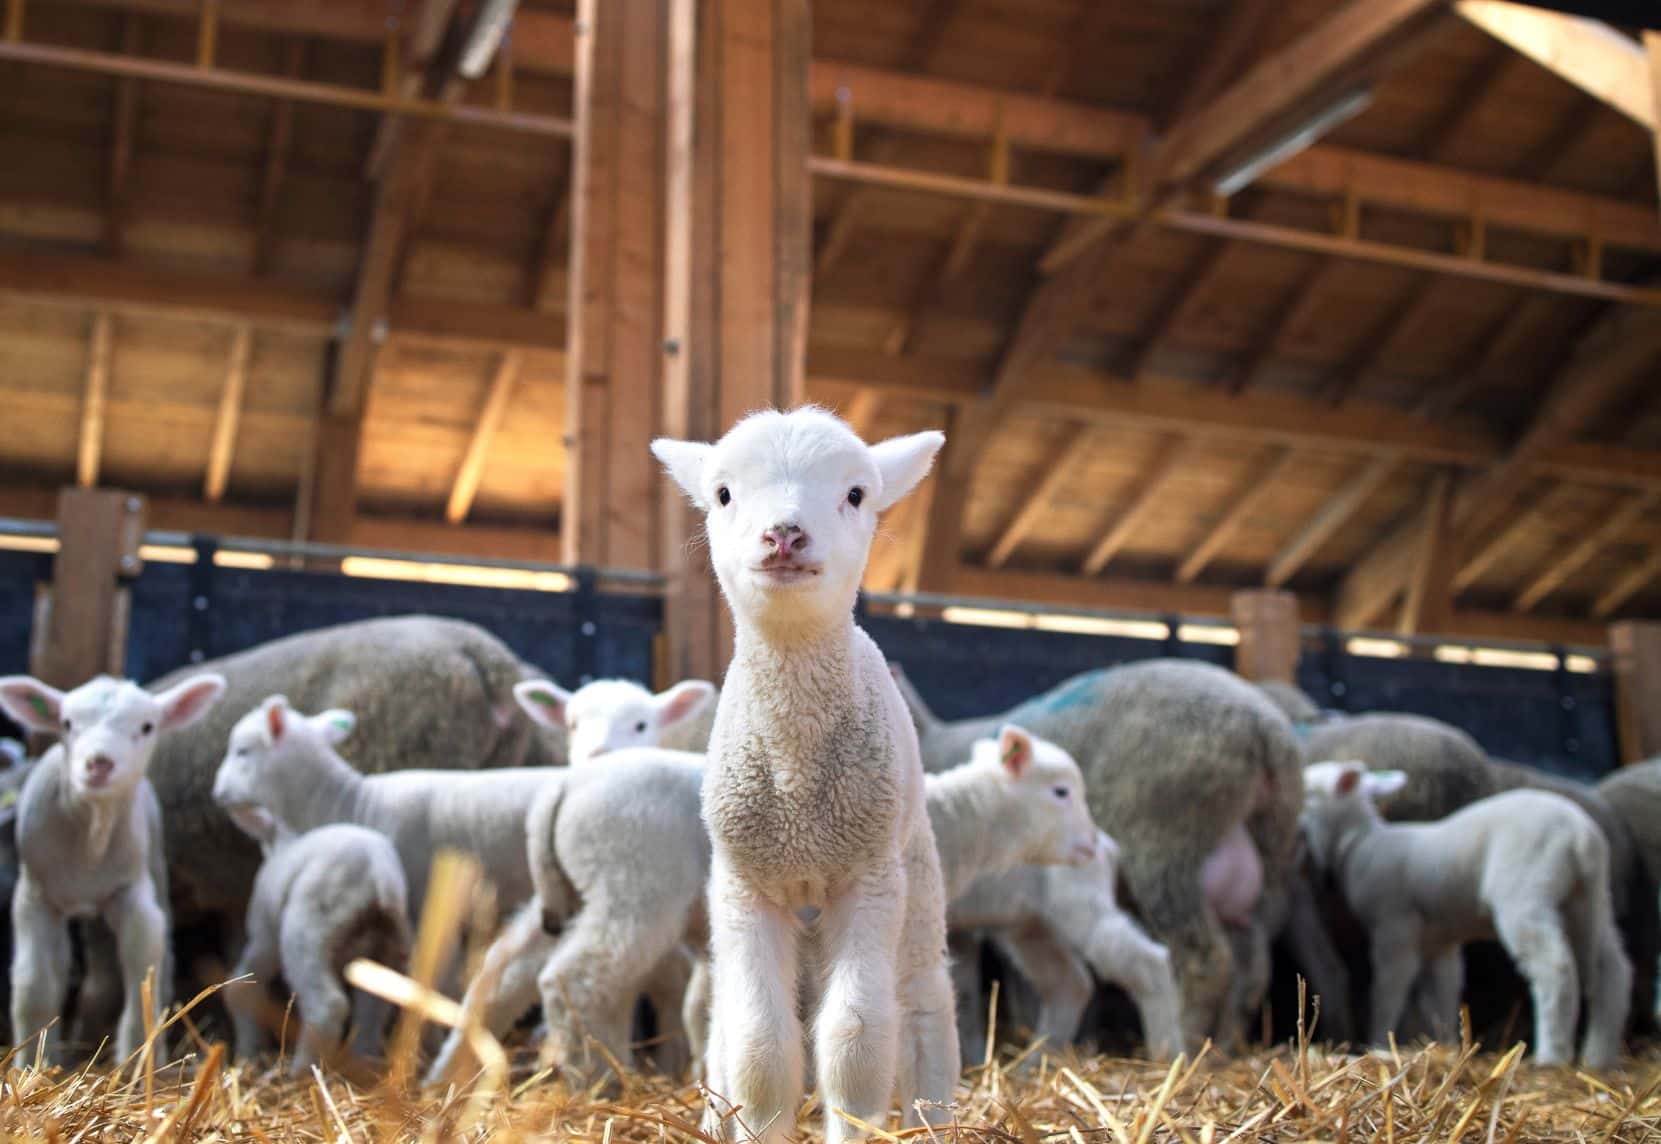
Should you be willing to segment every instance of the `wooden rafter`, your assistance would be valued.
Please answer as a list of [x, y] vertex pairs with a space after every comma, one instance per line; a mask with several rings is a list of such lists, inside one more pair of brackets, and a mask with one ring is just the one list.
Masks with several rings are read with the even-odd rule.
[[1661, 575], [1661, 545], [1655, 545], [1644, 560], [1619, 577], [1613, 585], [1597, 598], [1592, 609], [1592, 615], [1602, 620], [1608, 618], [1632, 597]]
[[1178, 566], [1174, 579], [1179, 583], [1192, 583], [1216, 557], [1282, 478], [1295, 460], [1296, 454], [1288, 447], [1274, 447], [1248, 478], [1228, 506]]
[[1658, 495], [1654, 490], [1625, 497], [1577, 544], [1559, 556], [1545, 569], [1525, 586], [1512, 603], [1517, 612], [1530, 611], [1596, 555], [1599, 550], [1616, 539], [1647, 512], [1657, 501]]
[[1296, 573], [1361, 507], [1366, 501], [1401, 465], [1400, 458], [1384, 456], [1367, 461], [1331, 496], [1299, 531], [1276, 555], [1270, 564], [1265, 577], [1266, 585], [1275, 589], [1285, 585]]
[[854, 432], [863, 439], [869, 440], [881, 402], [881, 394], [868, 388], [857, 391], [843, 408], [842, 415]]
[[1651, 91], [1649, 70], [1643, 50], [1634, 41], [1598, 21], [1499, 0], [1460, 0], [1453, 6], [1462, 17], [1653, 132], [1657, 127], [1657, 111]]
[[1159, 302], [1152, 319], [1138, 336], [1136, 349], [1127, 373], [1133, 380], [1140, 381], [1148, 374], [1154, 357], [1169, 341], [1196, 298], [1200, 297], [1212, 284], [1226, 262], [1230, 246], [1224, 242], [1212, 242], [1189, 264], [1178, 281]]
[[107, 312], [100, 311], [94, 315], [84, 379], [77, 462], [77, 484], [88, 488], [97, 486], [103, 447], [113, 340], [112, 319]]
[[229, 479], [242, 410], [251, 354], [252, 327], [244, 325], [237, 328], [233, 334], [224, 383], [222, 388], [210, 446], [203, 496], [208, 503], [217, 503], [223, 499]]
[[463, 461], [455, 476], [445, 510], [446, 523], [454, 525], [462, 523], [469, 513], [487, 462], [490, 446], [504, 416], [522, 363], [522, 355], [514, 350], [500, 355], [488, 387], [486, 398], [474, 427]]
[[1503, 46], [1495, 44], [1461, 81], [1439, 115], [1435, 116], [1422, 133], [1412, 151], [1433, 160], [1440, 160], [1477, 115], [1495, 88], [1518, 61], [1516, 54]]
[[[112, 130], [106, 176], [105, 201], [101, 246], [107, 255], [118, 255], [122, 250], [137, 132], [141, 81], [134, 76], [117, 79], [112, 110]], [[123, 18], [120, 48], [122, 55], [135, 55], [141, 50], [143, 30], [138, 14], [130, 13]]]
[[1410, 574], [1397, 626], [1398, 634], [1405, 636], [1446, 630], [1448, 618], [1451, 614], [1453, 597], [1451, 582], [1456, 554], [1456, 540], [1451, 527], [1452, 477], [1444, 470], [1432, 476], [1421, 515]]
[[1293, 286], [1287, 298], [1277, 307], [1272, 322], [1262, 331], [1244, 356], [1231, 367], [1221, 386], [1230, 393], [1241, 393], [1256, 386], [1291, 333], [1306, 320], [1313, 308], [1329, 292], [1333, 278], [1341, 272], [1342, 262], [1319, 259], [1306, 268]]
[[1078, 466], [1090, 453], [1096, 438], [1091, 426], [1076, 424], [1066, 428], [1061, 439], [1048, 450], [1050, 457], [1043, 474], [1024, 496], [987, 554], [986, 563], [991, 568], [1001, 568], [1015, 552], [1036, 523], [1043, 517], [1055, 495], [1063, 488]]
[[1087, 576], [1099, 575], [1129, 540], [1137, 529], [1148, 517], [1168, 483], [1195, 450], [1195, 440], [1173, 433], [1165, 436], [1157, 446], [1153, 457], [1141, 472], [1138, 485], [1124, 509], [1118, 513], [1105, 533], [1084, 558], [1080, 571]]
[[1455, 573], [1452, 583], [1456, 594], [1463, 592], [1479, 580], [1497, 563], [1514, 550], [1537, 528], [1545, 523], [1544, 495], [1530, 507], [1507, 521], [1468, 553]]
[[[293, 101], [278, 100], [273, 103], [267, 129], [259, 199], [257, 206], [252, 260], [253, 272], [257, 276], [269, 273], [277, 238], [277, 220], [292, 142]], [[286, 77], [299, 79], [304, 69], [305, 41], [295, 37], [285, 44], [282, 69]]]
[[540, 229], [537, 249], [528, 267], [522, 294], [526, 305], [534, 310], [542, 307], [548, 295], [550, 281], [561, 261], [569, 253], [571, 224], [571, 181], [567, 178], [553, 194]]

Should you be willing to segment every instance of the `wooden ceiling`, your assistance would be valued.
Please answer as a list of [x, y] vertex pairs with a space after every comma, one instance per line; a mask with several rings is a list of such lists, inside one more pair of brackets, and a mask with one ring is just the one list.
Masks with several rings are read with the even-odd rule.
[[[1138, 609], [1217, 612], [1237, 586], [1289, 586], [1315, 618], [1506, 637], [1593, 642], [1608, 618], [1661, 614], [1661, 232], [1653, 132], [1440, 4], [1405, 0], [917, 0], [817, 0], [813, 5], [816, 242], [807, 390], [877, 436], [949, 422], [962, 447], [931, 491], [897, 512], [875, 554], [870, 583]], [[282, 535], [317, 530], [335, 441], [352, 438], [357, 496], [346, 539], [499, 556], [554, 558], [566, 487], [564, 325], [570, 221], [573, 5], [522, 0], [503, 63], [469, 85], [425, 75], [416, 0], [221, 0], [208, 52], [215, 69], [468, 110], [468, 118], [391, 117], [381, 109], [225, 89], [176, 73], [204, 57], [198, 0], [12, 0], [20, 31], [0, 51], [0, 397], [11, 416], [0, 452], [0, 514], [50, 515], [50, 489], [79, 479], [149, 492], [158, 524]], [[1289, 61], [1316, 105], [1365, 89], [1368, 106], [1225, 201], [1191, 192], [1198, 176], [1242, 157], [1221, 144], [1224, 112], [1246, 114], [1264, 61]], [[1453, 612], [1411, 614], [1438, 518], [1457, 599]], [[176, 69], [110, 67], [112, 56]]]

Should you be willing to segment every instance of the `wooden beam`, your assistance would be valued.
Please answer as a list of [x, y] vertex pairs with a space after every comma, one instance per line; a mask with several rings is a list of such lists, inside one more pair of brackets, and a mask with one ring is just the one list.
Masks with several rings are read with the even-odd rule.
[[1321, 507], [1317, 512], [1277, 554], [1271, 563], [1265, 577], [1266, 586], [1280, 588], [1349, 520], [1383, 483], [1400, 468], [1401, 460], [1398, 456], [1384, 455], [1365, 462]]
[[1613, 614], [1632, 597], [1661, 575], [1661, 546], [1656, 546], [1644, 560], [1619, 577], [1616, 582], [1595, 601], [1592, 612], [1595, 617], [1606, 618]]
[[1451, 529], [1452, 477], [1446, 470], [1433, 475], [1423, 511], [1406, 592], [1397, 626], [1398, 634], [1405, 636], [1446, 630], [1453, 600], [1451, 581], [1457, 558], [1457, 539]]
[[1192, 583], [1227, 544], [1245, 521], [1284, 476], [1297, 455], [1288, 447], [1274, 447], [1249, 477], [1245, 485], [1180, 564], [1174, 577], [1178, 583]]
[[1174, 287], [1161, 299], [1152, 319], [1137, 339], [1137, 347], [1127, 375], [1136, 383], [1148, 376], [1153, 358], [1170, 340], [1195, 298], [1200, 297], [1212, 284], [1227, 258], [1231, 246], [1223, 241], [1211, 244], [1190, 263]]
[[1519, 593], [1513, 603], [1513, 610], [1520, 612], [1529, 612], [1595, 556], [1601, 548], [1610, 543], [1635, 523], [1654, 505], [1661, 494], [1650, 490], [1626, 497], [1606, 515], [1602, 516], [1597, 526], [1572, 547], [1560, 555]]
[[1086, 577], [1099, 575], [1149, 516], [1166, 486], [1197, 447], [1194, 441], [1173, 433], [1160, 440], [1153, 456], [1140, 475], [1139, 483], [1126, 505], [1115, 517], [1104, 535], [1091, 549], [1082, 561], [1081, 570]]
[[1540, 449], [1533, 465], [1537, 473], [1571, 483], [1617, 488], [1645, 490], [1661, 489], [1661, 453], [1651, 450], [1634, 448], [1601, 442], [1572, 442]]
[[83, 398], [77, 459], [77, 482], [83, 489], [97, 486], [103, 447], [113, 339], [112, 320], [108, 313], [101, 311], [94, 315], [83, 385]]
[[204, 483], [204, 501], [216, 503], [223, 499], [228, 483], [242, 410], [251, 353], [252, 329], [245, 325], [237, 328], [233, 335], [225, 379], [218, 406]]
[[1368, 331], [1357, 347], [1323, 385], [1322, 394], [1332, 405], [1341, 405], [1348, 401], [1385, 362], [1400, 337], [1406, 332], [1417, 328], [1434, 308], [1436, 287], [1440, 280], [1433, 275], [1420, 275], [1401, 304], [1394, 305], [1376, 325]]
[[1453, 7], [1463, 18], [1649, 130], [1657, 130], [1657, 111], [1650, 89], [1650, 79], [1643, 51], [1635, 42], [1599, 21], [1498, 0], [1459, 0]]
[[490, 446], [508, 405], [521, 366], [521, 355], [513, 350], [501, 355], [488, 386], [486, 398], [473, 431], [462, 463], [455, 476], [445, 510], [445, 519], [448, 524], [455, 525], [464, 522], [470, 510], [487, 461]]
[[961, 431], [962, 421], [955, 410], [947, 409], [943, 427], [947, 441], [923, 489], [916, 495], [920, 503], [913, 509], [912, 544], [901, 584], [904, 591], [944, 592], [949, 590], [950, 577], [959, 563], [962, 549], [962, 525], [972, 486], [972, 467], [952, 464], [955, 454], [970, 446]]
[[[277, 239], [277, 221], [291, 148], [294, 104], [289, 100], [278, 100], [272, 106], [267, 128], [259, 198], [256, 210], [255, 236], [252, 257], [253, 272], [257, 277], [269, 273]], [[304, 70], [305, 41], [297, 37], [285, 43], [282, 74], [290, 78], [298, 78]]]
[[1230, 614], [1239, 636], [1235, 652], [1234, 670], [1242, 677], [1253, 682], [1276, 681], [1295, 685], [1303, 643], [1297, 597], [1292, 592], [1273, 590], [1247, 590], [1235, 591], [1231, 598]]
[[1297, 327], [1304, 322], [1317, 302], [1328, 293], [1333, 278], [1339, 271], [1340, 263], [1323, 259], [1312, 262], [1294, 284], [1290, 293], [1277, 308], [1269, 326], [1261, 332], [1243, 357], [1232, 365], [1222, 381], [1221, 388], [1230, 393], [1237, 394], [1254, 388], [1262, 379], [1280, 347]]
[[1616, 718], [1622, 761], [1627, 764], [1641, 763], [1661, 753], [1661, 625], [1654, 622], [1627, 621], [1612, 625], [1609, 634], [1612, 673], [1615, 680]]
[[1524, 541], [1531, 532], [1545, 525], [1544, 496], [1533, 505], [1510, 518], [1467, 555], [1456, 572], [1452, 582], [1455, 593], [1462, 593], [1484, 576], [1490, 568]]
[[548, 296], [550, 283], [559, 270], [563, 259], [568, 259], [571, 246], [571, 182], [568, 178], [555, 192], [545, 213], [545, 219], [539, 230], [539, 239], [536, 251], [528, 267], [522, 293], [525, 305], [534, 310], [542, 309]]
[[[115, 256], [121, 252], [128, 205], [131, 171], [136, 142], [140, 94], [139, 80], [133, 76], [117, 79], [111, 115], [112, 126], [109, 158], [107, 163], [104, 212], [101, 246], [106, 255]], [[138, 15], [130, 13], [122, 21], [120, 52], [124, 55], [138, 55], [142, 49], [142, 26]]]
[[861, 439], [869, 441], [881, 403], [881, 394], [873, 390], [863, 389], [856, 392], [841, 410], [843, 418]]
[[1047, 512], [1052, 499], [1066, 484], [1076, 468], [1092, 451], [1096, 437], [1092, 426], [1081, 424], [1067, 426], [1062, 436], [1048, 451], [1051, 458], [1037, 482], [1022, 498], [986, 557], [986, 564], [993, 569], [1001, 568], [1015, 552], [1032, 528]]
[[32, 650], [30, 671], [49, 684], [64, 689], [76, 688], [98, 674], [124, 675], [129, 599], [120, 579], [135, 575], [142, 568], [137, 551], [145, 528], [145, 498], [121, 491], [65, 488], [58, 497], [59, 552], [54, 562], [50, 604]]
[[1432, 160], [1443, 156], [1474, 119], [1500, 82], [1517, 62], [1516, 54], [1502, 45], [1492, 45], [1486, 55], [1462, 79], [1440, 114], [1434, 116], [1411, 149], [1413, 153]]

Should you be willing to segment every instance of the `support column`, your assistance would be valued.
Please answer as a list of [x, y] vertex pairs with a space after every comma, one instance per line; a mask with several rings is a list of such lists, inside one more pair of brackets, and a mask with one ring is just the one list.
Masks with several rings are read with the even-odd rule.
[[[803, 397], [811, 249], [811, 188], [806, 165], [811, 131], [808, 92], [811, 29], [805, 0], [669, 0], [671, 73], [668, 124], [667, 280], [665, 307], [663, 432], [672, 436], [712, 440], [750, 410], [798, 405]], [[663, 479], [663, 567], [669, 579], [660, 679], [699, 677], [719, 680], [731, 655], [731, 627], [699, 537], [703, 522]]]
[[1235, 671], [1251, 682], [1281, 682], [1295, 685], [1302, 644], [1296, 595], [1290, 592], [1275, 590], [1244, 590], [1233, 594], [1230, 604], [1231, 616], [1240, 636], [1235, 655]]
[[54, 562], [52, 590], [43, 615], [37, 614], [29, 671], [55, 688], [70, 689], [101, 673], [119, 675], [124, 673], [130, 594], [120, 581], [137, 575], [142, 568], [138, 550], [145, 530], [146, 502], [142, 496], [116, 490], [65, 488], [59, 493], [58, 510], [59, 551]]
[[1619, 742], [1623, 762], [1632, 763], [1661, 756], [1661, 621], [1623, 621], [1610, 626], [1610, 644], [1615, 681]]
[[567, 375], [567, 487], [561, 539], [567, 562], [603, 567], [649, 569], [659, 567], [661, 484], [648, 446], [662, 423], [663, 320], [666, 289], [664, 223], [669, 0], [581, 0], [577, 22], [576, 133], [571, 203], [573, 229]]

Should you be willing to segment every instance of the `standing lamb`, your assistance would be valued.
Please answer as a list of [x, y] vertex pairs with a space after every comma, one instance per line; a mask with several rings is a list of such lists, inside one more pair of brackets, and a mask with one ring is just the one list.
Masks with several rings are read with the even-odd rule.
[[1463, 974], [1460, 945], [1497, 937], [1530, 982], [1536, 1019], [1536, 1061], [1549, 1066], [1569, 1062], [1582, 996], [1589, 1012], [1580, 1058], [1588, 1068], [1609, 1068], [1618, 1058], [1631, 985], [1631, 971], [1615, 927], [1609, 883], [1607, 842], [1597, 824], [1570, 800], [1547, 792], [1518, 789], [1479, 801], [1436, 823], [1385, 823], [1372, 798], [1399, 790], [1408, 780], [1403, 772], [1369, 772], [1364, 762], [1315, 762], [1306, 771], [1305, 831], [1315, 865], [1334, 876], [1345, 899], [1369, 932], [1375, 969], [1369, 1035], [1382, 1044], [1402, 1016], [1414, 984], [1425, 972], [1439, 1038], [1454, 1035]]
[[1085, 772], [1096, 822], [1121, 845], [1124, 877], [1151, 937], [1168, 946], [1180, 991], [1185, 1040], [1189, 1049], [1241, 1029], [1243, 1012], [1260, 1001], [1260, 981], [1249, 992], [1236, 987], [1239, 963], [1266, 965], [1268, 935], [1279, 929], [1295, 859], [1302, 791], [1300, 753], [1289, 721], [1256, 688], [1221, 668], [1191, 661], [1149, 660], [1077, 676], [1001, 715], [946, 723], [937, 718], [907, 681], [901, 687], [919, 731], [926, 767], [937, 770], [1003, 720], [1029, 727], [1074, 754]]
[[568, 746], [568, 763], [578, 767], [605, 755], [628, 748], [665, 746], [701, 715], [715, 697], [715, 685], [703, 680], [685, 680], [656, 695], [634, 682], [617, 678], [592, 681], [572, 693], [547, 680], [529, 680], [514, 686], [513, 697], [532, 722], [565, 735]]
[[563, 781], [569, 768], [513, 768], [475, 772], [408, 770], [366, 777], [352, 768], [334, 749], [357, 723], [353, 712], [337, 709], [308, 718], [297, 713], [284, 696], [274, 694], [235, 724], [213, 785], [213, 798], [231, 815], [245, 807], [262, 807], [295, 830], [307, 831], [336, 822], [358, 823], [389, 836], [402, 862], [411, 902], [424, 903], [429, 867], [438, 849], [451, 848], [477, 857], [504, 910], [527, 900], [533, 891], [525, 855], [524, 812], [544, 786]]
[[70, 919], [99, 916], [116, 935], [123, 1000], [114, 1043], [118, 1057], [125, 1059], [141, 1046], [147, 1025], [141, 990], [147, 976], [154, 974], [151, 1019], [164, 1007], [171, 983], [166, 871], [160, 807], [145, 774], [159, 737], [199, 719], [226, 689], [222, 676], [204, 673], [153, 697], [132, 683], [100, 676], [66, 694], [27, 676], [0, 677], [0, 709], [26, 729], [61, 738], [29, 774], [18, 800], [16, 830], [21, 869], [12, 901], [11, 1019], [15, 1043], [52, 1024], [63, 1008], [71, 964]]
[[[294, 993], [303, 1028], [299, 1046], [290, 1060], [290, 1076], [305, 1075], [321, 1050], [329, 1053], [339, 1044], [349, 1015], [354, 1018], [355, 1050], [364, 1056], [377, 1051], [384, 1009], [365, 993], [354, 1013], [343, 976], [345, 966], [361, 956], [401, 970], [411, 947], [406, 885], [398, 855], [385, 835], [350, 824], [332, 824], [298, 836], [262, 807], [241, 807], [232, 815], [236, 824], [260, 844], [267, 857], [256, 878], [246, 922], [247, 943], [232, 976], [252, 978], [249, 988], [267, 989], [279, 974]], [[237, 1056], [250, 1061], [264, 1045], [263, 1029], [252, 1004], [232, 1005]]]
[[710, 901], [713, 1016], [709, 1087], [742, 1108], [745, 1122], [767, 1144], [791, 1134], [804, 1071], [802, 1031], [797, 1013], [798, 911], [812, 908], [826, 976], [813, 1034], [828, 1144], [839, 1144], [854, 1132], [844, 1115], [880, 1124], [897, 1090], [907, 1125], [919, 1122], [916, 1097], [938, 1109], [951, 1100], [959, 1070], [953, 994], [947, 966], [941, 864], [923, 804], [922, 769], [914, 730], [879, 649], [851, 618], [878, 516], [921, 481], [945, 438], [933, 431], [867, 446], [835, 415], [810, 407], [746, 416], [716, 444], [657, 440], [652, 451], [706, 518], [711, 560], [735, 624], [734, 655], [717, 705], [703, 808], [713, 847]]

